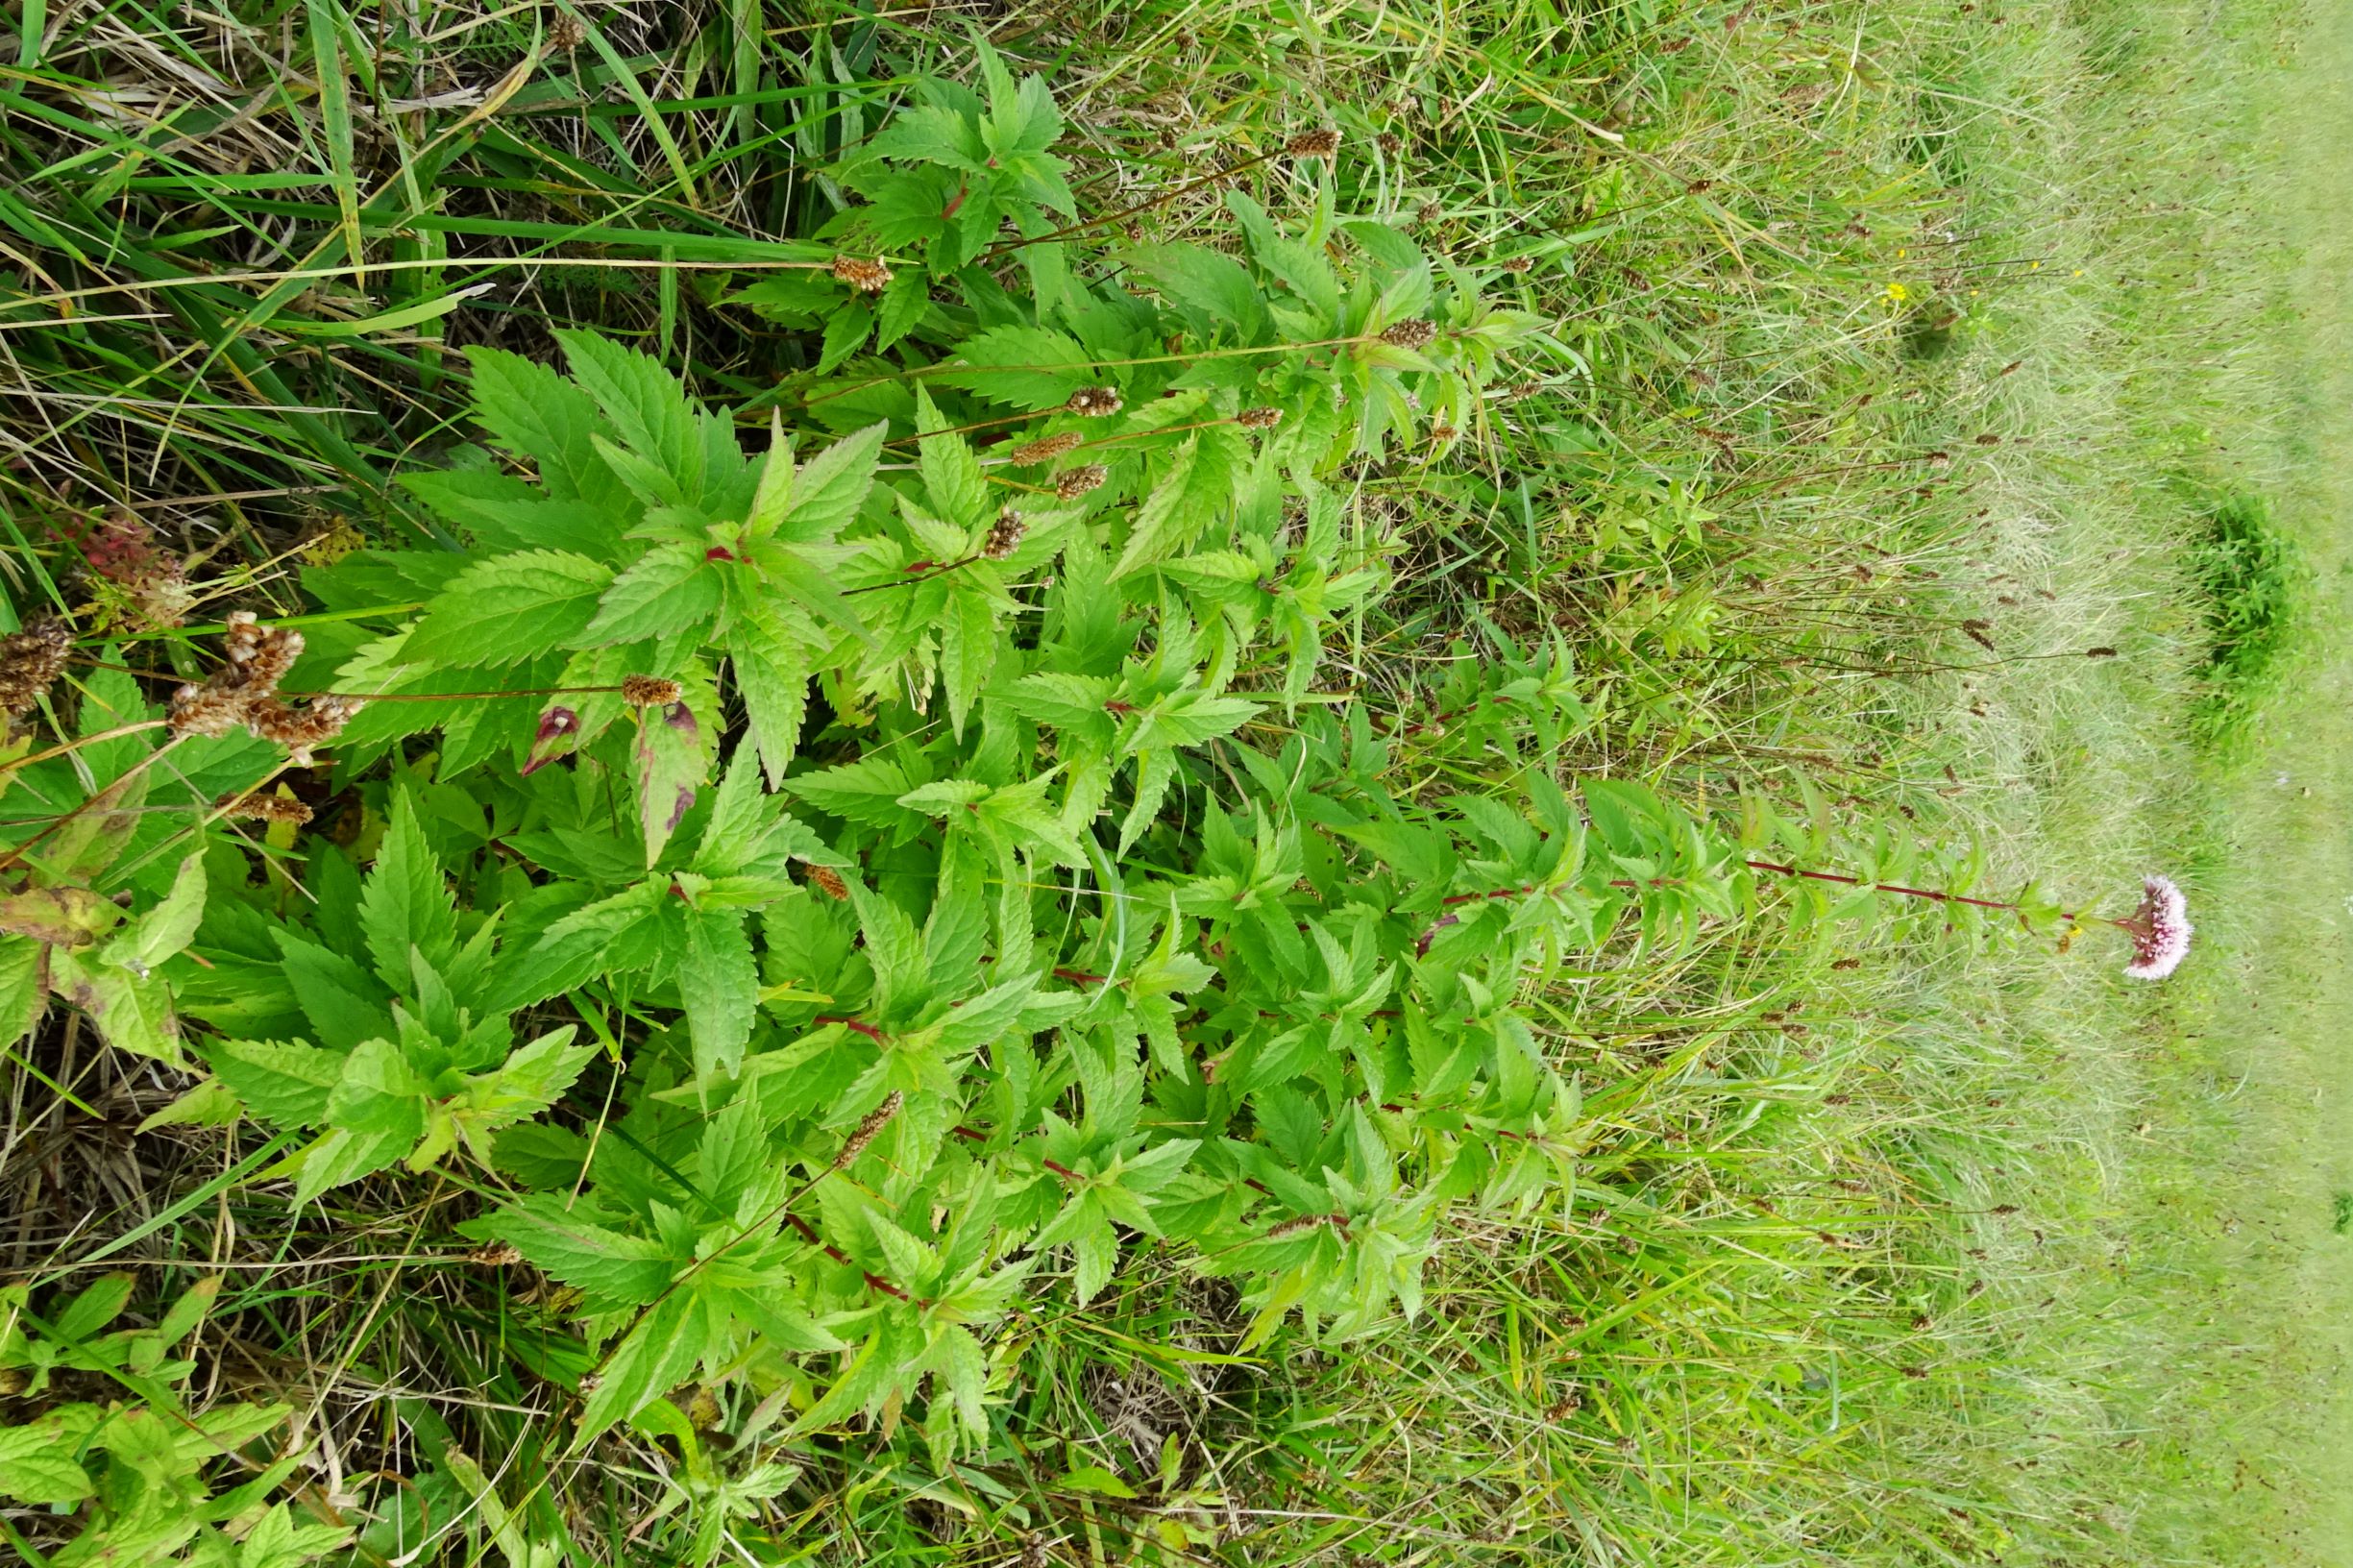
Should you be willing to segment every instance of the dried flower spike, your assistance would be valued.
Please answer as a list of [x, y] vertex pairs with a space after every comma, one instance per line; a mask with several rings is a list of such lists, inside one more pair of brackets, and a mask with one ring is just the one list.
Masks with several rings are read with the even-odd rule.
[[664, 706], [679, 701], [682, 687], [674, 680], [640, 674], [625, 675], [621, 684], [621, 696], [625, 703], [638, 707]]
[[1002, 510], [987, 535], [980, 552], [985, 559], [1000, 562], [1010, 557], [1019, 546], [1026, 532], [1026, 523], [1023, 515], [1010, 507]]
[[852, 1164], [883, 1130], [903, 1105], [903, 1093], [894, 1089], [876, 1108], [862, 1118], [835, 1157], [832, 1168], [839, 1171]]
[[1284, 417], [1281, 409], [1268, 405], [1242, 409], [1236, 417], [1236, 424], [1245, 430], [1262, 430], [1272, 429], [1279, 425]]
[[1380, 333], [1380, 340], [1390, 346], [1411, 351], [1419, 351], [1434, 342], [1437, 334], [1434, 324], [1425, 319], [1414, 318], [1395, 323]]
[[892, 270], [878, 259], [840, 255], [832, 261], [830, 273], [835, 280], [858, 291], [870, 294], [879, 293], [889, 286], [894, 277]]
[[2166, 877], [2145, 877], [2143, 900], [2132, 918], [2116, 922], [2132, 936], [2136, 957], [2123, 972], [2127, 977], [2152, 981], [2162, 980], [2171, 975], [2187, 954], [2194, 929], [2186, 915], [2186, 900], [2178, 887]]
[[184, 684], [173, 694], [167, 722], [174, 737], [197, 736], [219, 737], [245, 723], [260, 736], [264, 732], [251, 722], [261, 703], [276, 704], [270, 722], [282, 724], [292, 711], [275, 698], [277, 684], [296, 662], [306, 646], [302, 633], [286, 628], [261, 629], [253, 612], [239, 611], [226, 617], [224, 635], [226, 661], [204, 685]]
[[224, 819], [259, 821], [265, 823], [302, 825], [311, 821], [313, 814], [306, 804], [289, 797], [254, 793], [241, 796], [224, 797], [216, 806]]
[[808, 868], [807, 882], [828, 897], [837, 901], [846, 901], [848, 897], [848, 890], [842, 876], [832, 868], [820, 865], [813, 865]]
[[1066, 411], [1081, 417], [1096, 418], [1105, 417], [1117, 413], [1123, 404], [1122, 395], [1116, 388], [1108, 386], [1081, 387], [1071, 395], [1065, 406]]
[[586, 27], [579, 17], [568, 13], [560, 13], [550, 22], [547, 37], [550, 50], [554, 53], [568, 54], [577, 49], [587, 39]]
[[0, 707], [11, 721], [25, 715], [38, 700], [61, 672], [71, 645], [71, 633], [62, 621], [49, 619], [0, 639]]
[[299, 709], [273, 696], [250, 702], [245, 715], [246, 726], [256, 737], [287, 747], [292, 766], [308, 767], [313, 762], [313, 749], [336, 738], [363, 704], [355, 698], [326, 695], [312, 698]]
[[1078, 499], [1101, 487], [1108, 481], [1109, 469], [1103, 464], [1089, 464], [1066, 471], [1058, 477], [1055, 486], [1055, 494], [1059, 500], [1069, 501]]
[[1063, 431], [1043, 436], [1018, 446], [1008, 454], [1007, 462], [1017, 466], [1031, 466], [1050, 462], [1073, 451], [1083, 443], [1084, 437], [1073, 431]]
[[1337, 151], [1342, 137], [1336, 130], [1322, 129], [1297, 134], [1290, 137], [1285, 148], [1286, 155], [1294, 159], [1329, 159]]

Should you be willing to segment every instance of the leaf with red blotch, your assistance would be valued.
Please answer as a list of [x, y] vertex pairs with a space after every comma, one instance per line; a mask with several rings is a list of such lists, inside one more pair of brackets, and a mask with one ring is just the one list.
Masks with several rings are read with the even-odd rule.
[[642, 714], [635, 756], [641, 825], [646, 839], [646, 864], [653, 867], [671, 835], [695, 802], [705, 770], [698, 723], [685, 702], [677, 700], [658, 710], [648, 709]]
[[576, 712], [569, 706], [557, 705], [549, 708], [540, 718], [528, 757], [519, 773], [528, 775], [571, 749], [580, 725]]

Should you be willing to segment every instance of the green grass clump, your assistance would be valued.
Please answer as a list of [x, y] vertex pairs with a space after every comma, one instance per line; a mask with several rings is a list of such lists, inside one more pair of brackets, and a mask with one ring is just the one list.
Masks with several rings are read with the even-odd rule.
[[2269, 506], [2257, 497], [2230, 495], [2207, 509], [2203, 537], [2196, 542], [2194, 567], [2209, 627], [2211, 649], [2205, 675], [2208, 687], [2196, 714], [2201, 736], [2224, 748], [2244, 743], [2248, 730], [2286, 679], [2307, 634], [2312, 572], [2294, 539], [2275, 524]]

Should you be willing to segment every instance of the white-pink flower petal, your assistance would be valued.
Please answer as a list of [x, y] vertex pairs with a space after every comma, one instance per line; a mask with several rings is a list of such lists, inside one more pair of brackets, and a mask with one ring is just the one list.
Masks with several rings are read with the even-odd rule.
[[2177, 886], [2166, 877], [2145, 877], [2143, 902], [2132, 918], [2119, 923], [2132, 936], [2136, 957], [2123, 972], [2129, 978], [2157, 982], [2170, 976], [2187, 955], [2194, 929], [2186, 915], [2186, 899]]

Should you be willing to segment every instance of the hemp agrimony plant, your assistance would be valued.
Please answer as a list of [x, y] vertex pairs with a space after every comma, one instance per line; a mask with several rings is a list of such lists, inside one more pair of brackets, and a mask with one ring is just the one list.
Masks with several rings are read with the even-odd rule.
[[[664, 1396], [686, 1384], [746, 1379], [760, 1395], [752, 1437], [805, 1434], [859, 1416], [915, 1420], [939, 1461], [985, 1439], [1019, 1360], [1004, 1323], [1051, 1282], [1083, 1311], [1148, 1262], [1234, 1280], [1258, 1345], [1287, 1320], [1338, 1336], [1420, 1309], [1422, 1268], [1449, 1206], [1526, 1209], [1574, 1180], [1586, 1135], [1581, 1090], [1525, 1001], [1582, 953], [1677, 944], [1754, 912], [1768, 877], [1802, 915], [1860, 913], [1762, 849], [1820, 858], [1825, 835], [1756, 806], [1735, 831], [1630, 781], [1556, 779], [1559, 749], [1592, 720], [1565, 643], [1463, 649], [1438, 693], [1448, 784], [1410, 782], [1333, 659], [1385, 587], [1401, 527], [1353, 503], [1368, 465], [1438, 455], [1477, 427], [1507, 356], [1541, 326], [1385, 221], [1338, 215], [1321, 186], [1283, 219], [1236, 187], [1178, 243], [1095, 242], [1110, 225], [1075, 222], [1051, 96], [982, 50], [983, 92], [940, 83], [827, 177], [859, 197], [825, 233], [840, 253], [744, 287], [733, 301], [820, 337], [810, 360], [748, 417], [703, 404], [657, 360], [590, 333], [559, 333], [563, 369], [489, 349], [468, 354], [477, 446], [405, 478], [426, 544], [363, 549], [302, 576], [315, 612], [305, 633], [233, 622], [219, 669], [155, 710], [119, 670], [89, 678], [73, 739], [7, 766], [61, 821], [12, 841], [0, 975], [19, 1033], [59, 991], [118, 1044], [212, 1070], [174, 1117], [269, 1123], [298, 1204], [404, 1168], [466, 1189], [473, 1259], [538, 1272], [536, 1371], [566, 1385], [575, 1447], [622, 1422], [671, 1432]], [[260, 784], [326, 747], [347, 810], [336, 834]], [[44, 630], [11, 650], [11, 713], [44, 700], [67, 644]], [[1338, 149], [1312, 132], [1265, 156], [1304, 183]], [[139, 779], [159, 780], [182, 816], [134, 814]], [[1892, 881], [1916, 862], [1900, 840], [1857, 870]], [[216, 829], [232, 817], [263, 822], [262, 854]], [[299, 669], [328, 691], [281, 693]]]

